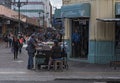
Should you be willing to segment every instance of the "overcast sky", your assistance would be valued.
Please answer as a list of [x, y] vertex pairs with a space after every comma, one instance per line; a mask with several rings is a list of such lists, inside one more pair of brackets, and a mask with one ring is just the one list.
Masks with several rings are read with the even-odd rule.
[[60, 8], [62, 4], [62, 0], [50, 0], [53, 7], [55, 7]]

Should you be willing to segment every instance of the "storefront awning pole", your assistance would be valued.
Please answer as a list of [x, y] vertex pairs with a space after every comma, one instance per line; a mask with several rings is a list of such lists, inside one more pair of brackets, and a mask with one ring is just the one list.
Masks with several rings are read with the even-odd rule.
[[20, 0], [18, 2], [18, 21], [19, 19], [18, 28], [18, 32], [21, 32], [21, 29], [20, 26], [21, 28], [20, 23], [20, 6], [21, 8]]

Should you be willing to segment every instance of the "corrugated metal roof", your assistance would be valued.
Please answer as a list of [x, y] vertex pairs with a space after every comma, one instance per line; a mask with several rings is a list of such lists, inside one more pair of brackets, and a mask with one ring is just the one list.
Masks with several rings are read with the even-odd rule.
[[120, 18], [98, 18], [95, 20], [106, 22], [120, 22]]

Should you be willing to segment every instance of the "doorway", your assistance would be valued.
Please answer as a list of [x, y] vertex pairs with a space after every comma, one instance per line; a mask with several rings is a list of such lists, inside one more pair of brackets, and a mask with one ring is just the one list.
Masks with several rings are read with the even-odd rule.
[[[120, 22], [116, 22], [115, 31], [115, 47], [114, 45], [115, 49], [114, 47], [115, 51], [115, 61], [120, 61], [119, 56], [120, 58]], [[116, 17], [116, 18], [120, 18], [120, 15], [119, 15], [117, 16]]]
[[72, 53], [71, 57], [74, 58], [87, 58], [88, 56], [88, 50], [89, 36], [89, 19], [82, 19], [78, 18], [80, 19], [76, 18], [78, 19], [72, 19], [71, 22], [72, 26], [71, 31], [71, 41]]

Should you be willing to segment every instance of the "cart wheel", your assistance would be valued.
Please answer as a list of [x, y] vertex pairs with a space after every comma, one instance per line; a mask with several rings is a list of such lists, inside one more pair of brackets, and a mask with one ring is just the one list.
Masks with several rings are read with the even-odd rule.
[[69, 68], [68, 64], [66, 64], [66, 70], [70, 69]]
[[68, 70], [69, 67], [67, 62], [66, 61], [64, 68], [64, 69]]

